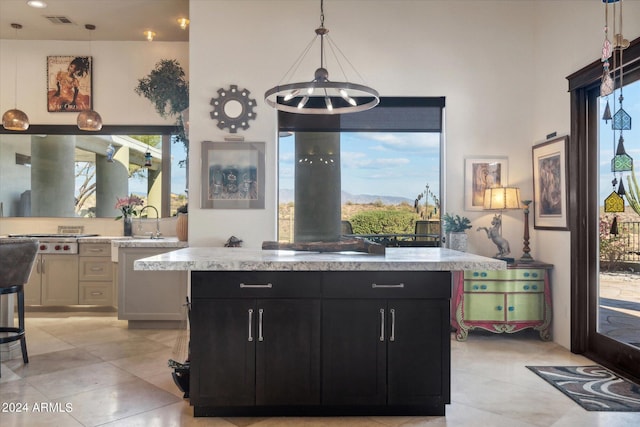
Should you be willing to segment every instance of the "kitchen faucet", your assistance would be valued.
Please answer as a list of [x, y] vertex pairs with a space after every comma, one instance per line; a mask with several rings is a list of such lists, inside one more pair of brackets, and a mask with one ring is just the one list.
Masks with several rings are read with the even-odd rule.
[[140, 219], [139, 226], [138, 228], [141, 229], [142, 227], [142, 212], [147, 208], [151, 208], [155, 211], [156, 215], [156, 229], [155, 236], [152, 232], [150, 239], [159, 239], [161, 235], [160, 228], [159, 218], [159, 214], [158, 209], [151, 205], [148, 205], [143, 207], [140, 211], [139, 215]]

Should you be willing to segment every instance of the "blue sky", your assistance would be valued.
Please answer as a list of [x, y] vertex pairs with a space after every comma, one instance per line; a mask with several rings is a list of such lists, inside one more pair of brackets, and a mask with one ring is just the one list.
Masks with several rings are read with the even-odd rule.
[[[380, 132], [364, 133], [346, 132], [341, 134], [342, 190], [352, 194], [362, 194], [403, 197], [414, 200], [419, 193], [423, 191], [427, 182], [434, 193], [438, 194], [440, 172], [439, 168], [440, 134], [434, 133], [394, 133]], [[280, 138], [279, 170], [280, 189], [294, 189], [294, 136]]]
[[[606, 104], [606, 98], [601, 98], [600, 103], [599, 121], [600, 149], [600, 166], [599, 194], [600, 206], [604, 205], [605, 198], [609, 196], [613, 190], [612, 184], [613, 174], [611, 170], [611, 160], [614, 156], [620, 134], [620, 130], [615, 132], [615, 140], [610, 120], [607, 125], [601, 118]], [[624, 110], [631, 116], [631, 129], [623, 131], [624, 145], [627, 153], [633, 158], [636, 177], [640, 180], [640, 80], [631, 84], [625, 85], [623, 105]], [[609, 104], [612, 116], [620, 109], [618, 101], [619, 89], [613, 94], [609, 95]], [[629, 190], [627, 178], [631, 173], [623, 173], [624, 187]], [[633, 212], [628, 206], [625, 199], [626, 211]], [[616, 177], [620, 180], [618, 173]]]

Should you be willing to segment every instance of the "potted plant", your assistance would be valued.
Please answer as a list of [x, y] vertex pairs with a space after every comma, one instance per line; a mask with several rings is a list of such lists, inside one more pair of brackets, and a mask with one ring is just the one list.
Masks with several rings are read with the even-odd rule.
[[176, 117], [176, 125], [178, 129], [177, 139], [182, 142], [188, 152], [188, 139], [185, 132], [186, 123], [182, 113], [189, 108], [189, 83], [185, 77], [185, 72], [177, 60], [171, 60], [165, 59], [159, 61], [148, 75], [138, 80], [138, 84], [135, 90], [137, 94], [146, 98], [154, 104], [156, 112], [163, 118], [170, 117]]
[[443, 218], [444, 228], [446, 238], [447, 248], [466, 252], [467, 248], [467, 241], [468, 237], [466, 233], [466, 230], [472, 227], [470, 220], [466, 217], [462, 217], [459, 215], [453, 215], [446, 213]]

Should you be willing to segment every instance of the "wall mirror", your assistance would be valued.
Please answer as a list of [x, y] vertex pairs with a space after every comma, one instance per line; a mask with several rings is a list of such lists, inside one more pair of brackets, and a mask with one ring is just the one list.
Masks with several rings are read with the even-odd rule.
[[0, 131], [0, 216], [11, 217], [117, 217], [120, 210], [115, 209], [116, 198], [136, 194], [148, 204], [157, 208], [162, 218], [175, 215], [177, 209], [187, 203], [187, 151], [184, 144], [175, 140], [176, 127], [170, 126], [105, 126], [100, 132], [92, 133], [79, 131], [76, 126], [32, 125], [27, 132], [14, 132]]

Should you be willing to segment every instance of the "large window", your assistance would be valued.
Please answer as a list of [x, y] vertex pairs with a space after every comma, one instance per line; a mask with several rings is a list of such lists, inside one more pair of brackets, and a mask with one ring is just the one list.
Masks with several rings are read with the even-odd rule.
[[279, 114], [279, 125], [279, 240], [285, 243], [294, 239], [296, 168], [300, 159], [295, 159], [296, 132], [335, 132], [340, 134], [341, 196], [341, 220], [348, 224], [353, 234], [415, 234], [417, 222], [430, 225], [421, 233], [432, 232], [439, 234], [441, 195], [441, 175], [442, 127], [444, 103], [444, 98], [382, 98], [380, 106], [366, 112], [337, 116], [312, 116]]

